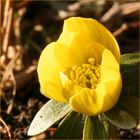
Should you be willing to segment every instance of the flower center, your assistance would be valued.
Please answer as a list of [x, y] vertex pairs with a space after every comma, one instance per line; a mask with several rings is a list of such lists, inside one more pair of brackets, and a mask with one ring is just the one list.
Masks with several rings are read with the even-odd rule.
[[99, 65], [95, 65], [95, 59], [93, 58], [89, 58], [88, 61], [88, 63], [84, 64], [81, 65], [83, 66], [78, 66], [74, 65], [70, 71], [70, 79], [75, 83], [73, 84], [77, 84], [83, 87], [86, 87], [91, 89], [95, 89], [100, 80], [100, 67]]

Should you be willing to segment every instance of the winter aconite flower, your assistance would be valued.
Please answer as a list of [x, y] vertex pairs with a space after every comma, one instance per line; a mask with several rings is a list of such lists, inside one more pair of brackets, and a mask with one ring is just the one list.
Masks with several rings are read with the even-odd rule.
[[38, 72], [39, 80], [43, 94], [48, 97], [55, 100], [63, 102], [68, 102], [73, 110], [90, 116], [94, 116], [109, 110], [116, 104], [120, 95], [122, 84], [121, 76], [120, 71], [120, 51], [117, 42], [113, 36], [105, 27], [95, 20], [88, 18], [73, 17], [65, 20], [63, 30], [58, 40], [46, 46], [41, 55], [39, 61], [38, 68]]

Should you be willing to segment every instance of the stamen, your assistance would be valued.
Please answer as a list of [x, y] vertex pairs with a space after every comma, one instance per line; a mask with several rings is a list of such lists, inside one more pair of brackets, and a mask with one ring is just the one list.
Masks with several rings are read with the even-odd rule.
[[90, 64], [94, 65], [95, 63], [95, 59], [93, 58], [89, 58], [88, 61]]
[[100, 66], [96, 65], [95, 64], [95, 59], [93, 58], [89, 58], [88, 61], [88, 63], [83, 64], [80, 66], [78, 66], [74, 65], [71, 70], [70, 73], [70, 78], [74, 83], [79, 85], [83, 87], [86, 87], [91, 89], [95, 89], [97, 85], [100, 81]]

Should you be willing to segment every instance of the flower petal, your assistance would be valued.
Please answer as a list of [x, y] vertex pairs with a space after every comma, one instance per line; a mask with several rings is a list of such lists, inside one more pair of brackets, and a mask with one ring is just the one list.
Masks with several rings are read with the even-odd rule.
[[74, 84], [73, 83], [64, 73], [60, 72], [60, 78], [62, 86], [62, 94], [64, 98], [65, 98], [68, 102], [70, 97], [71, 97], [82, 89], [83, 88], [79, 86]]
[[95, 95], [96, 93], [97, 100], [100, 105], [100, 109], [104, 112], [112, 108], [117, 102], [119, 98], [121, 92], [122, 86], [122, 81], [120, 72], [120, 68], [118, 63], [114, 56], [113, 55], [109, 50], [105, 49], [102, 55], [101, 70], [101, 82], [97, 87], [95, 90]]
[[84, 60], [84, 56], [82, 54], [82, 50], [81, 52], [77, 49], [80, 48], [76, 46], [66, 47], [64, 44], [56, 43], [57, 44], [55, 50], [55, 54], [58, 61], [63, 67], [68, 68], [72, 67], [74, 65], [78, 65], [82, 64]]
[[122, 81], [118, 63], [116, 59], [113, 55], [108, 49], [104, 49], [103, 53], [102, 53], [101, 72], [101, 83], [98, 84], [96, 89], [94, 91], [86, 88], [81, 90], [80, 91], [80, 92], [74, 95], [70, 98], [70, 104], [73, 110], [83, 113], [90, 116], [92, 115], [94, 116], [109, 110], [110, 109], [115, 105], [119, 98], [122, 86]]
[[[74, 111], [79, 112], [89, 116], [94, 116], [102, 113], [107, 111], [113, 107], [117, 102], [119, 98], [120, 92], [121, 90], [118, 83], [115, 82], [117, 81], [111, 81], [104, 84], [105, 83], [100, 83], [95, 90], [96, 91], [87, 88], [81, 89], [79, 93], [76, 94], [70, 98], [70, 105]], [[117, 87], [116, 85], [117, 83]]]
[[58, 101], [62, 101], [64, 102], [67, 101], [63, 98], [62, 93], [62, 89], [59, 77], [59, 73], [60, 71], [64, 71], [64, 69], [58, 62], [56, 58], [54, 53], [55, 51], [56, 43], [51, 43], [44, 49], [40, 57], [37, 70], [40, 84], [41, 88], [42, 91], [44, 95], [49, 97], [50, 98], [54, 99]]
[[121, 79], [117, 80], [119, 81], [111, 81], [104, 83], [100, 83], [97, 87], [95, 91], [95, 93], [97, 101], [99, 108], [100, 113], [106, 112], [107, 111], [113, 107], [117, 102], [119, 98], [121, 90], [121, 86], [120, 88], [121, 83]]
[[97, 43], [101, 44], [111, 51], [115, 56], [115, 57], [119, 63], [120, 61], [120, 52], [118, 44], [112, 34], [101, 24], [97, 21], [93, 19], [87, 18], [76, 17], [72, 17], [70, 18], [66, 20], [65, 20], [62, 34], [65, 33], [69, 34], [71, 32], [79, 32], [86, 36], [93, 42], [99, 42]]
[[84, 33], [78, 32], [62, 32], [60, 36], [57, 41], [59, 43], [66, 45], [68, 47], [70, 47], [76, 43], [76, 45], [74, 45], [78, 47], [79, 45], [80, 48], [84, 48], [85, 46], [91, 42], [92, 42], [90, 38], [87, 37], [89, 36], [82, 34]]
[[88, 88], [83, 88], [81, 91], [70, 98], [70, 105], [74, 111], [82, 113], [89, 116], [96, 115], [98, 114], [100, 110], [98, 104], [98, 100], [97, 102], [96, 96], [94, 92], [95, 91]]
[[[57, 41], [58, 44], [56, 48], [56, 56], [59, 63], [65, 67], [72, 67], [74, 65], [80, 65], [87, 62], [89, 57], [95, 58], [95, 59], [98, 64], [102, 62], [101, 61], [102, 53], [105, 48], [104, 46], [98, 43], [89, 41], [88, 39], [81, 34], [71, 33], [69, 33], [68, 39], [65, 37], [63, 37], [64, 40], [63, 44], [59, 43], [63, 40]], [[64, 39], [65, 38], [67, 39]]]
[[102, 54], [105, 49], [106, 48], [102, 45], [98, 43], [94, 42], [95, 43], [91, 43], [87, 45], [85, 50], [85, 54], [84, 54], [87, 61], [89, 58], [94, 58], [96, 63], [100, 65], [101, 63], [102, 58]]
[[85, 62], [87, 61], [85, 55], [86, 57], [85, 53], [87, 50], [88, 49], [87, 46], [89, 43], [93, 43], [88, 39], [90, 38], [88, 38], [82, 34], [73, 32], [70, 32], [65, 34], [66, 33], [61, 34], [59, 39], [57, 41], [58, 45], [59, 44], [57, 48], [56, 49], [56, 55], [58, 60], [62, 65], [66, 67], [70, 67], [74, 65], [80, 65]]
[[120, 71], [119, 63], [117, 61], [113, 55], [109, 50], [105, 49], [102, 55], [101, 70], [101, 82], [105, 82], [117, 80], [121, 78]]

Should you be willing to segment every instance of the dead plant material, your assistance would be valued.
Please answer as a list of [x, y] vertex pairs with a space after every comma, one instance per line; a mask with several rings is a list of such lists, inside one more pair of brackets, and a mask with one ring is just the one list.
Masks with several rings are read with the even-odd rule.
[[120, 7], [122, 15], [124, 16], [129, 15], [136, 13], [138, 14], [140, 9], [140, 2], [134, 2], [132, 3], [124, 4]]
[[100, 20], [103, 24], [105, 22], [109, 22], [109, 20], [110, 20], [116, 15], [121, 14], [119, 13], [120, 9], [119, 4], [118, 2], [115, 2], [111, 8], [100, 18]]
[[114, 32], [113, 33], [114, 36], [116, 37], [120, 35], [125, 31], [128, 29], [128, 25], [125, 23], [123, 23], [120, 28], [119, 28]]
[[3, 88], [3, 91], [5, 87], [8, 87], [6, 86], [7, 82], [9, 83], [10, 81], [13, 88], [12, 93], [12, 97], [10, 101], [10, 103], [7, 109], [7, 112], [9, 115], [12, 110], [14, 102], [14, 98], [16, 94], [16, 83], [15, 78], [13, 72], [13, 70], [15, 66], [15, 62], [19, 56], [19, 52], [17, 52], [15, 56], [8, 64], [3, 74], [3, 75], [1, 83], [1, 87]]
[[19, 56], [19, 52], [17, 52], [14, 58], [10, 61], [6, 67], [5, 71], [4, 71], [1, 83], [3, 83], [3, 84], [7, 81], [12, 77], [13, 70], [15, 65], [15, 62]]
[[[3, 19], [3, 26], [2, 27], [4, 30], [6, 29], [6, 25], [7, 25], [8, 13], [10, 7], [10, 0], [7, 0], [5, 1], [5, 7], [4, 7], [4, 19]], [[4, 2], [3, 3], [4, 3]], [[4, 5], [4, 4], [3, 4]]]
[[120, 27], [116, 30], [113, 32], [113, 35], [116, 37], [120, 36], [122, 34], [124, 34], [122, 33], [130, 29], [131, 27], [131, 29], [135, 29], [135, 30], [139, 29], [139, 22], [137, 21], [133, 21], [135, 22], [128, 23], [124, 23], [120, 26], [122, 27]]
[[101, 22], [104, 23], [108, 22], [117, 17], [115, 16], [118, 15], [124, 16], [134, 13], [132, 14], [137, 13], [137, 15], [140, 9], [140, 2], [135, 2], [123, 4], [119, 4], [118, 2], [115, 2], [112, 7], [112, 8], [109, 9], [100, 19]]
[[16, 46], [17, 45], [21, 45], [22, 44], [21, 39], [21, 31], [20, 26], [22, 18], [26, 11], [26, 8], [24, 7], [22, 8], [20, 8], [17, 12], [18, 15], [16, 19], [15, 18], [14, 27], [15, 41]]
[[13, 14], [13, 6], [12, 8], [10, 0], [7, 0], [5, 6], [4, 14], [3, 25], [3, 31], [4, 37], [3, 36], [3, 41], [2, 45], [3, 43], [2, 50], [5, 55], [7, 52], [9, 40], [11, 26]]
[[4, 120], [0, 117], [0, 121], [4, 126], [7, 132], [7, 134], [10, 140], [11, 140], [11, 134], [9, 129], [7, 125]]

